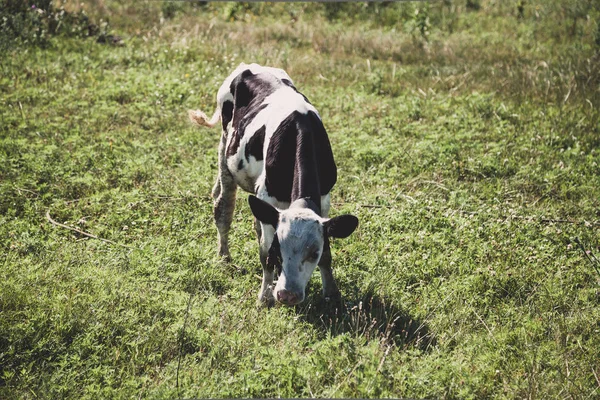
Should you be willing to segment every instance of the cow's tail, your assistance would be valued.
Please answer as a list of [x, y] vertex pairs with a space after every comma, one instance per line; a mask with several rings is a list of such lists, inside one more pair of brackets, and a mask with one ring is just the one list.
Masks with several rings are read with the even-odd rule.
[[189, 118], [192, 123], [198, 126], [206, 126], [211, 128], [215, 126], [219, 121], [221, 117], [221, 113], [218, 107], [210, 120], [209, 120], [205, 113], [199, 110], [189, 110], [188, 113]]

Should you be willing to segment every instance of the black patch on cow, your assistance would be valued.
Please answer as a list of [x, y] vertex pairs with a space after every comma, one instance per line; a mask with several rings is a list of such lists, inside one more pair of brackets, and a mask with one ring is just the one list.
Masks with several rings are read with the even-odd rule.
[[263, 150], [266, 128], [266, 126], [262, 126], [251, 136], [246, 145], [245, 152], [245, 156], [246, 160], [250, 161], [249, 157], [252, 156], [258, 161], [263, 160]]
[[230, 156], [234, 154], [238, 151], [241, 140], [245, 133], [246, 127], [250, 124], [257, 114], [267, 106], [264, 102], [265, 98], [277, 90], [280, 85], [278, 81], [268, 74], [260, 73], [255, 75], [249, 70], [245, 70], [233, 80], [230, 86], [230, 90], [234, 97], [234, 107], [232, 127], [233, 134], [226, 154]]
[[228, 100], [224, 102], [222, 106], [221, 115], [223, 130], [225, 131], [227, 126], [231, 120], [233, 115], [233, 109], [234, 107], [233, 102]]
[[238, 170], [242, 170], [244, 166], [244, 164], [243, 159], [240, 159], [240, 161], [238, 165]]
[[297, 199], [307, 197], [320, 207], [320, 197], [328, 193], [334, 185], [337, 179], [337, 172], [330, 144], [324, 127], [318, 115], [311, 111], [305, 114], [295, 111], [283, 120], [270, 139], [265, 162], [266, 176], [265, 184], [269, 195], [282, 202], [292, 202]]
[[230, 156], [236, 154], [239, 148], [240, 143], [245, 133], [247, 127], [253, 120], [258, 114], [261, 111], [269, 105], [263, 103], [257, 107], [250, 110], [239, 123], [233, 132], [233, 136], [231, 141], [227, 150], [227, 156]]

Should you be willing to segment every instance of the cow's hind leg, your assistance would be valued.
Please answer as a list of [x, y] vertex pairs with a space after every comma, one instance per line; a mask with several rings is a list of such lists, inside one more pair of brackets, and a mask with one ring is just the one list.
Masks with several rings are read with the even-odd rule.
[[218, 232], [218, 254], [229, 261], [230, 257], [228, 242], [228, 236], [232, 221], [235, 204], [236, 192], [237, 186], [232, 175], [227, 166], [226, 161], [225, 146], [226, 138], [223, 134], [219, 147], [219, 170], [216, 182], [212, 192], [214, 200], [214, 217]]
[[212, 192], [211, 192], [213, 200], [215, 200], [216, 201], [220, 195], [221, 191], [221, 185], [220, 178], [220, 174], [219, 174], [212, 189]]

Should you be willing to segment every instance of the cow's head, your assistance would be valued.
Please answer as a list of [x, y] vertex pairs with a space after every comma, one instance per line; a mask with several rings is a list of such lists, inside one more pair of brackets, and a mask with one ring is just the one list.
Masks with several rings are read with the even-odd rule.
[[312, 201], [305, 199], [295, 200], [287, 210], [280, 210], [252, 195], [248, 199], [253, 214], [261, 222], [272, 226], [275, 230], [275, 236], [271, 246], [267, 260], [267, 264], [275, 267], [279, 276], [274, 291], [274, 295], [277, 300], [287, 305], [293, 305], [302, 302], [305, 297], [305, 288], [321, 257], [328, 244], [329, 237], [344, 238], [352, 234], [358, 225], [358, 219], [352, 215], [342, 215], [329, 219], [320, 217], [315, 211], [316, 207]]

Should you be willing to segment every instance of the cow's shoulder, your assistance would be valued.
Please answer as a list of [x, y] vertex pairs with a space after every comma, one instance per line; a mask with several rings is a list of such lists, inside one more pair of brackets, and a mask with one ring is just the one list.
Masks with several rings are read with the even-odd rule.
[[293, 188], [299, 186], [298, 179], [307, 174], [317, 174], [319, 195], [326, 195], [333, 187], [337, 179], [337, 172], [331, 147], [326, 131], [317, 113], [311, 110], [306, 113], [294, 111], [284, 119], [270, 137], [265, 160], [265, 184], [268, 193], [279, 201], [290, 202]]

